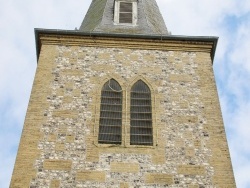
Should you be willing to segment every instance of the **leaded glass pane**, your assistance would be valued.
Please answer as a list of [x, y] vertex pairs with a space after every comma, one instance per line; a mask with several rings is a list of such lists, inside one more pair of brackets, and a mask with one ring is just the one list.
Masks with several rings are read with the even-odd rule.
[[122, 122], [122, 91], [121, 87], [118, 82], [113, 79], [111, 79], [103, 85], [101, 93], [101, 102], [100, 111], [99, 130], [98, 141], [99, 143], [108, 144], [121, 144]]
[[153, 139], [152, 122], [151, 93], [149, 87], [141, 80], [140, 80], [135, 83], [131, 89], [131, 93], [130, 120], [130, 144], [133, 145], [153, 145]]

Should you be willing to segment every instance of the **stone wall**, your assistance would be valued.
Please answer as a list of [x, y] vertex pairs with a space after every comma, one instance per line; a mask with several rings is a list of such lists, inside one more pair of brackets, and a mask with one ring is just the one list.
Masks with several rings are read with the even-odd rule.
[[[12, 181], [10, 187], [49, 187], [53, 188], [64, 187], [184, 187], [190, 188], [217, 187], [235, 187], [234, 179], [219, 104], [213, 73], [210, 53], [179, 50], [173, 50], [151, 49], [144, 46], [144, 49], [134, 49], [122, 46], [120, 41], [118, 46], [111, 47], [76, 45], [59, 45], [43, 44], [39, 59], [38, 67], [27, 114]], [[104, 83], [112, 78], [119, 82], [123, 90], [123, 136], [121, 145], [108, 145], [98, 144], [97, 138], [100, 109], [100, 99], [101, 89]], [[154, 146], [129, 146], [129, 115], [130, 87], [140, 78], [151, 88], [152, 98], [153, 128]]]

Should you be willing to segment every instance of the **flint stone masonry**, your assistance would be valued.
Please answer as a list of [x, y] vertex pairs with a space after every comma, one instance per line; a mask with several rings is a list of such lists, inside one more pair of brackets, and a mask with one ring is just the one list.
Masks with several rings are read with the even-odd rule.
[[[12, 181], [10, 187], [101, 187], [191, 187], [235, 187], [227, 144], [212, 70], [210, 52], [197, 52], [185, 50], [164, 50], [160, 47], [143, 45], [142, 49], [134, 48], [135, 42], [129, 46], [130, 42], [126, 41], [126, 45], [121, 39], [111, 39], [115, 42], [112, 47], [102, 47], [98, 41], [90, 45], [71, 43], [65, 44], [61, 43], [55, 44], [55, 37], [52, 44], [44, 42], [40, 53], [37, 71], [18, 155]], [[100, 95], [103, 84], [111, 78], [117, 79], [123, 90], [123, 94], [122, 145], [102, 145], [97, 143], [98, 128], [100, 109]], [[129, 146], [129, 115], [130, 87], [140, 78], [151, 88], [152, 98], [153, 135], [154, 145], [149, 147]], [[26, 169], [30, 169], [27, 174], [23, 175]], [[124, 105], [126, 100], [128, 105]], [[105, 45], [105, 41], [101, 42]]]

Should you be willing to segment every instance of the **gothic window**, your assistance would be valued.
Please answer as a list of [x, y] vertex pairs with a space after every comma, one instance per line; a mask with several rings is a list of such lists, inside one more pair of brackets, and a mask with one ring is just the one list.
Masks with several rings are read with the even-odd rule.
[[100, 116], [99, 124], [99, 128], [98, 143], [105, 144], [121, 144], [122, 138], [122, 89], [118, 82], [113, 79], [111, 79], [105, 83], [102, 88], [101, 95]]
[[131, 89], [130, 98], [131, 101], [130, 106], [130, 144], [133, 145], [153, 145], [153, 139], [152, 120], [152, 115], [151, 96], [151, 92], [149, 88], [146, 83], [145, 84], [142, 80], [138, 80], [132, 87]]

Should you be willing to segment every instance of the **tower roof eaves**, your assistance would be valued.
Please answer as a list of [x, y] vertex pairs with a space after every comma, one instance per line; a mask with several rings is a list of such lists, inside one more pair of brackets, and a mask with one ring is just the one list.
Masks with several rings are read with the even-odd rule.
[[36, 28], [34, 29], [35, 35], [36, 51], [37, 55], [37, 59], [39, 58], [40, 50], [41, 46], [40, 35], [45, 34], [57, 35], [78, 36], [100, 37], [108, 37], [121, 38], [142, 39], [163, 40], [168, 40], [179, 41], [186, 42], [184, 41], [197, 42], [213, 42], [213, 46], [211, 52], [211, 56], [212, 62], [213, 62], [217, 45], [219, 37], [215, 36], [195, 36], [175, 35], [162, 35], [152, 34], [154, 35], [148, 34], [133, 34], [113, 33], [93, 32], [85, 32], [77, 30], [68, 30], [48, 29]]

